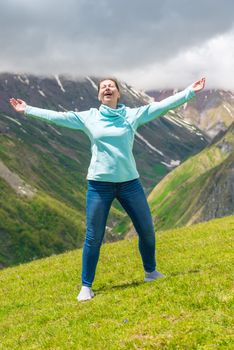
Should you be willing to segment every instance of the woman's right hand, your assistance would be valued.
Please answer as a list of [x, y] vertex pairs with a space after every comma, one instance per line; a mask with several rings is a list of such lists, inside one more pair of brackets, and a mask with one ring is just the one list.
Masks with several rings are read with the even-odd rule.
[[11, 98], [9, 101], [12, 107], [18, 112], [24, 113], [25, 110], [27, 106], [26, 102], [20, 99]]

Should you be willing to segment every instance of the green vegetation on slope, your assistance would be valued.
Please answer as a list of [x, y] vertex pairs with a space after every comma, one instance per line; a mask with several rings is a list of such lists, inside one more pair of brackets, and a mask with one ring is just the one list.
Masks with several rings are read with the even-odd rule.
[[4, 181], [0, 181], [1, 200], [0, 215], [0, 232], [1, 238], [0, 261], [2, 266], [7, 266], [50, 255], [54, 253], [60, 253], [75, 247], [81, 247], [85, 231], [85, 224], [80, 213], [67, 205], [43, 193], [38, 193], [30, 200], [23, 198], [17, 197], [14, 192]]
[[0, 299], [1, 342], [0, 349], [13, 350], [51, 349], [55, 350], [132, 349], [205, 349], [233, 349], [233, 297], [232, 293], [233, 283], [233, 249], [234, 217], [232, 216], [184, 228], [158, 233], [158, 269], [167, 277], [150, 283], [143, 283], [143, 273], [136, 238], [102, 246], [101, 255], [93, 288], [96, 295], [91, 301], [79, 303], [75, 300], [80, 286], [81, 262], [81, 250], [78, 250], [0, 271], [1, 294]]
[[[150, 194], [148, 198], [156, 229], [162, 230], [171, 228], [180, 227], [189, 223], [200, 213], [204, 205], [205, 197], [203, 193], [208, 184], [212, 184], [215, 175], [224, 161], [230, 156], [230, 151], [225, 151], [217, 144], [208, 147], [198, 154], [190, 158], [166, 176], [154, 189]], [[223, 141], [233, 143], [233, 136], [230, 132]]]
[[[38, 133], [36, 138], [34, 127], [29, 127], [30, 133], [22, 133], [21, 138], [13, 138], [8, 135], [0, 135], [0, 158], [13, 174], [17, 174], [26, 183], [37, 189], [37, 194], [31, 199], [17, 195], [8, 183], [0, 177], [0, 267], [4, 267], [59, 253], [82, 246], [85, 233], [85, 194], [87, 185], [84, 164], [84, 151], [80, 157], [79, 146], [74, 152], [75, 142], [71, 145], [72, 140], [63, 138], [59, 146], [54, 142], [54, 148], [49, 144], [45, 137]], [[118, 221], [126, 215], [117, 208], [111, 208], [112, 219]], [[63, 147], [66, 152], [57, 151], [55, 147]], [[109, 234], [108, 239], [116, 239]], [[52, 144], [53, 134], [49, 139]], [[66, 155], [69, 147], [70, 155]]]

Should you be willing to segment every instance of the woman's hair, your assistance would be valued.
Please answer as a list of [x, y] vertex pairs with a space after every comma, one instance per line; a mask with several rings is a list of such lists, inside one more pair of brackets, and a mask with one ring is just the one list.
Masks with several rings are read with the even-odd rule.
[[116, 86], [116, 87], [120, 93], [120, 90], [118, 82], [116, 78], [108, 77], [107, 78], [101, 79], [98, 84], [98, 93], [99, 93], [101, 81], [102, 82], [106, 80], [110, 80], [114, 82]]

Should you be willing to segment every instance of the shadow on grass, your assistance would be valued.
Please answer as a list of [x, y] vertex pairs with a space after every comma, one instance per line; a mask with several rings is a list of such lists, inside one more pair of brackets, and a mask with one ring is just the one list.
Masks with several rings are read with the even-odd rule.
[[160, 280], [164, 280], [165, 278], [172, 277], [185, 275], [190, 274], [200, 273], [201, 271], [202, 270], [194, 269], [193, 270], [174, 272], [165, 276], [166, 277], [162, 279], [156, 279], [155, 281], [149, 282], [145, 282], [144, 280], [138, 281], [131, 281], [124, 283], [120, 284], [106, 285], [96, 288], [95, 287], [95, 292], [100, 293], [98, 292], [103, 292], [113, 290], [123, 290], [129, 288], [136, 287], [146, 283], [151, 283]]
[[202, 271], [198, 269], [192, 269], [194, 270], [183, 271], [183, 272], [181, 271], [172, 273], [169, 275], [167, 276], [170, 277], [171, 277], [183, 275], [194, 273], [199, 273]]
[[144, 281], [131, 281], [129, 282], [120, 284], [108, 285], [102, 286], [98, 288], [95, 288], [95, 291], [98, 292], [113, 290], [122, 290], [131, 287], [131, 288], [134, 287], [141, 285], [145, 283]]

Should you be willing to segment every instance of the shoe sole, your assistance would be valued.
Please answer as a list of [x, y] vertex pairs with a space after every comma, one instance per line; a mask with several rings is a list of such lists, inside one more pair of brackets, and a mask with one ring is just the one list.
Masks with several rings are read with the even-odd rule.
[[147, 282], [151, 282], [156, 280], [159, 279], [165, 278], [165, 276], [159, 276], [153, 279], [151, 278], [145, 278], [144, 281]]
[[90, 297], [83, 299], [79, 299], [77, 296], [77, 299], [79, 302], [82, 301], [90, 300], [94, 297], [94, 293], [95, 292], [91, 291], [91, 297]]

